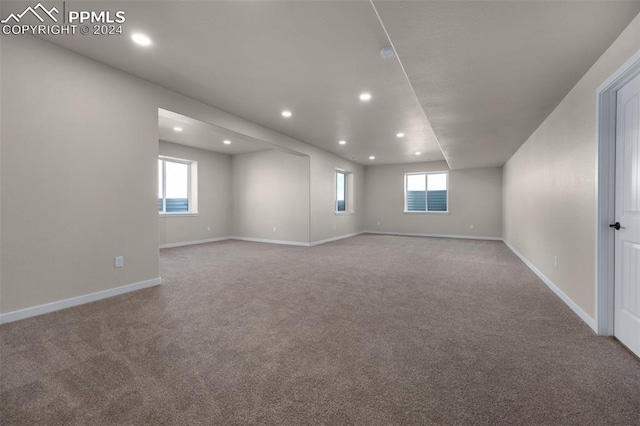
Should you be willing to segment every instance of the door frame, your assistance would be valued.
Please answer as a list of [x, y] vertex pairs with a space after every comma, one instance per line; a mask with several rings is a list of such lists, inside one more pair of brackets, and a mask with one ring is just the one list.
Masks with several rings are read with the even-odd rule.
[[616, 109], [617, 91], [640, 73], [640, 50], [639, 50], [603, 82], [597, 89], [596, 146], [596, 256], [595, 272], [596, 282], [595, 300], [596, 330], [597, 334], [607, 336], [614, 336], [614, 274], [615, 270], [614, 257], [614, 234], [610, 229], [608, 225], [615, 222], [615, 190], [616, 124]]

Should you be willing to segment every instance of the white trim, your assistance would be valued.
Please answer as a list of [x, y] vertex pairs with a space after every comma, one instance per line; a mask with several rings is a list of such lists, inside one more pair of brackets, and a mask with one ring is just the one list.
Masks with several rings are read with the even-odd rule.
[[161, 284], [161, 277], [149, 280], [101, 291], [85, 295], [71, 298], [33, 307], [7, 313], [0, 315], [0, 324], [7, 323], [40, 315], [72, 307], [127, 293], [158, 285]]
[[411, 215], [416, 214], [420, 215], [423, 214], [449, 214], [451, 213], [447, 210], [448, 211], [408, 211], [406, 210], [402, 213]]
[[158, 156], [159, 159], [168, 160], [172, 162], [182, 163], [188, 165], [195, 161], [191, 160], [182, 158], [168, 156], [160, 154]]
[[[615, 83], [617, 83], [617, 80], [634, 67], [638, 66], [640, 61], [640, 48], [622, 65], [615, 71], [598, 87], [597, 92], [598, 93], [602, 92]], [[629, 81], [625, 81], [623, 85]], [[632, 76], [629, 80], [633, 78]]]
[[585, 312], [568, 296], [547, 277], [539, 270], [508, 242], [503, 240], [504, 244], [532, 271], [572, 310], [591, 328], [596, 332], [596, 321]]
[[[197, 187], [197, 161], [159, 155], [158, 159], [162, 164], [162, 211], [159, 212], [159, 217], [181, 217], [198, 216]], [[166, 212], [166, 190], [166, 162], [187, 165], [187, 190], [188, 212]]]
[[315, 241], [310, 243], [309, 246], [315, 246], [335, 241], [339, 240], [353, 237], [361, 234], [364, 232], [355, 232], [357, 233], [346, 234], [326, 239], [322, 240]]
[[595, 244], [596, 259], [595, 266], [595, 292], [596, 298], [595, 302], [596, 328], [597, 333], [601, 335], [614, 335], [614, 236], [608, 225], [615, 222], [615, 145], [616, 115], [616, 99], [617, 91], [640, 72], [640, 49], [635, 54], [605, 80], [596, 90], [596, 184], [595, 201], [596, 199]]
[[315, 241], [310, 243], [281, 240], [277, 240], [257, 238], [247, 237], [232, 236], [182, 242], [161, 245], [159, 248], [162, 249], [178, 247], [201, 244], [217, 242], [228, 240], [233, 240], [264, 243], [285, 245], [300, 246], [307, 247], [320, 245], [322, 244], [359, 235], [365, 232], [356, 232], [342, 235], [322, 240]]
[[305, 242], [301, 242], [281, 240], [277, 240], [258, 238], [246, 237], [232, 236], [227, 239], [243, 241], [256, 242], [262, 243], [277, 244], [283, 245], [302, 246], [308, 247], [309, 243]]
[[352, 197], [353, 187], [353, 171], [349, 171], [335, 166], [334, 173], [334, 208], [337, 208], [337, 204], [338, 202], [337, 198], [338, 194], [337, 183], [338, 182], [337, 175], [339, 173], [344, 175], [344, 183], [345, 211], [334, 210], [334, 214], [337, 216], [342, 215], [351, 215], [355, 213], [353, 206], [354, 202], [354, 198]]
[[193, 245], [209, 243], [222, 241], [230, 239], [230, 237], [220, 237], [216, 238], [197, 240], [182, 242], [172, 243], [160, 245], [159, 248], [162, 249], [178, 247]]
[[450, 238], [459, 239], [487, 240], [496, 241], [502, 241], [502, 238], [498, 237], [476, 236], [463, 235], [443, 234], [417, 233], [391, 232], [379, 231], [363, 231], [362, 233], [390, 235], [421, 237]]
[[[415, 213], [422, 214], [449, 214], [449, 171], [425, 171], [421, 172], [404, 172], [404, 208], [403, 212], [411, 214]], [[447, 211], [440, 211], [428, 210], [429, 205], [428, 204], [428, 174], [446, 174], [446, 201]], [[426, 198], [425, 211], [409, 211], [407, 203], [407, 183], [409, 175], [422, 175], [423, 173], [425, 176], [425, 194]]]

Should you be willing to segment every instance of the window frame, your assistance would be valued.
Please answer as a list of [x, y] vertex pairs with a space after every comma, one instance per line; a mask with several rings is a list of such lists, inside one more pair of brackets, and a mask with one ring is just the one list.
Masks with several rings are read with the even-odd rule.
[[[334, 204], [333, 209], [335, 215], [349, 215], [354, 214], [354, 200], [352, 195], [353, 189], [353, 184], [352, 180], [353, 172], [337, 167], [334, 170], [334, 188], [333, 186], [334, 194]], [[340, 212], [337, 208], [338, 206], [338, 175], [339, 173], [344, 175], [344, 194], [345, 210]]]
[[[336, 214], [344, 214], [348, 212], [348, 174], [343, 170], [339, 169], [335, 169], [335, 195], [334, 206]], [[338, 197], [338, 191], [339, 193], [338, 186], [339, 182], [338, 178], [339, 174], [343, 176], [343, 180], [344, 210], [339, 210], [338, 205], [339, 202]]]
[[[161, 155], [158, 155], [158, 160], [162, 162], [162, 197], [157, 197], [162, 199], [163, 210], [158, 212], [159, 217], [166, 217], [177, 216], [181, 217], [198, 215], [194, 188], [196, 180], [194, 175], [197, 170], [197, 162], [192, 160], [185, 159]], [[172, 163], [183, 164], [187, 166], [187, 192], [188, 212], [166, 212], [166, 163], [167, 161]]]
[[[406, 172], [404, 175], [404, 214], [450, 214], [449, 197], [449, 175], [448, 171], [423, 171], [421, 172]], [[446, 206], [447, 210], [443, 211], [428, 210], [429, 207], [428, 202], [428, 175], [436, 175], [439, 174], [444, 174], [446, 177]], [[425, 175], [425, 193], [426, 199], [425, 206], [426, 210], [408, 210], [407, 195], [407, 187], [408, 177], [412, 175]]]

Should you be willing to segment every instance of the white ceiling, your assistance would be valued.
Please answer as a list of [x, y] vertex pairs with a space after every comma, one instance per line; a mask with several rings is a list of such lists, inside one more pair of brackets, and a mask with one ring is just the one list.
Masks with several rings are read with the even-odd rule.
[[414, 2], [374, 0], [375, 6], [438, 138], [449, 164], [454, 168], [502, 166], [544, 120], [640, 10], [639, 1], [434, 1]]
[[[163, 109], [158, 109], [159, 139], [170, 142], [230, 155], [264, 151], [274, 148], [265, 142], [207, 123], [192, 118], [184, 115]], [[224, 140], [229, 140], [231, 144], [224, 144]], [[174, 130], [177, 126], [181, 131]]]
[[[66, 2], [67, 9], [126, 10], [126, 19], [124, 36], [45, 36], [49, 41], [310, 144], [364, 164], [396, 163], [447, 159], [452, 169], [501, 165], [513, 154], [640, 10], [640, 1], [470, 1], [463, 1], [285, 1], [262, 1]], [[134, 32], [145, 32], [154, 42], [146, 49], [133, 44], [129, 37]], [[400, 58], [382, 59], [378, 51], [392, 42]], [[369, 91], [374, 98], [366, 104], [357, 99], [360, 92]], [[284, 120], [279, 114], [284, 109], [291, 109], [294, 117]], [[396, 132], [406, 133], [406, 138], [396, 139]], [[347, 144], [337, 145], [342, 138]]]

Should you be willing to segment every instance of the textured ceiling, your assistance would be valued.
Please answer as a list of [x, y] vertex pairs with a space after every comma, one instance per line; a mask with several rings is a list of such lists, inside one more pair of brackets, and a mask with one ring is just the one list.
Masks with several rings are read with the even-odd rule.
[[[47, 36], [46, 40], [338, 155], [365, 164], [447, 160], [452, 169], [502, 165], [515, 152], [640, 10], [640, 1], [376, 1], [366, 1], [176, 1], [66, 2], [67, 9], [126, 10], [127, 19], [123, 36]], [[154, 45], [144, 49], [132, 43], [129, 36], [139, 31], [151, 36]], [[399, 56], [382, 60], [380, 49], [392, 43]], [[3, 13], [24, 8], [24, 3], [3, 2]], [[357, 99], [362, 91], [370, 91], [374, 99], [365, 104]], [[289, 120], [279, 116], [284, 108], [294, 112]], [[407, 135], [400, 140], [395, 135], [400, 131]], [[342, 138], [347, 144], [337, 145]]]
[[[397, 59], [383, 59], [379, 53], [389, 42], [371, 4], [367, 2], [309, 2], [287, 1], [186, 2], [104, 2], [79, 3], [67, 1], [67, 8], [80, 7], [91, 9], [121, 9], [126, 11], [126, 31], [130, 34], [137, 31], [146, 33], [154, 42], [148, 49], [132, 44], [130, 37], [98, 37], [56, 36], [42, 37], [49, 41], [302, 141], [364, 164], [372, 163], [367, 157], [374, 155], [378, 162], [400, 162], [444, 159], [428, 121]], [[367, 103], [359, 101], [359, 93], [369, 91], [373, 98]], [[283, 109], [292, 110], [293, 117], [284, 120], [280, 114]], [[404, 139], [395, 138], [398, 132], [406, 133]], [[343, 147], [337, 143], [341, 140], [348, 142]]]
[[375, 6], [440, 143], [446, 158], [452, 168], [502, 166], [528, 138], [640, 10], [639, 1], [435, 1], [413, 2], [373, 0]]
[[[163, 109], [159, 109], [158, 113], [159, 133], [159, 139], [170, 142], [193, 147], [231, 155], [268, 150], [274, 148], [265, 142], [216, 126], [170, 111]], [[231, 144], [224, 144], [225, 140], [231, 141]], [[174, 130], [175, 127], [182, 129], [181, 131]]]

